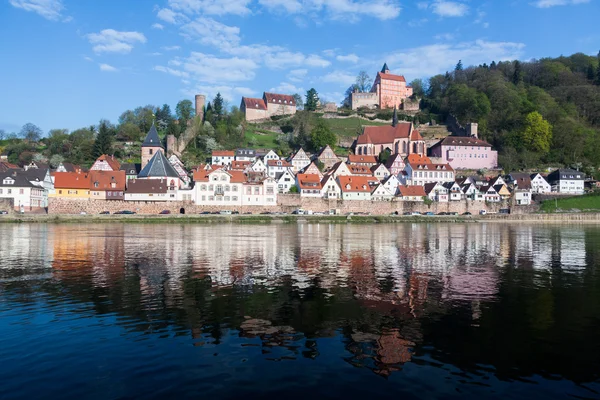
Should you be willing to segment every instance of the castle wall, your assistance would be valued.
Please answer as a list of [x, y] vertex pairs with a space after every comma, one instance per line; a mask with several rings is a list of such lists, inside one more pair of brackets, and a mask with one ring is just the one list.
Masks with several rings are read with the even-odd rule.
[[370, 92], [368, 93], [351, 93], [351, 106], [353, 110], [363, 107], [374, 108], [379, 105], [378, 94]]

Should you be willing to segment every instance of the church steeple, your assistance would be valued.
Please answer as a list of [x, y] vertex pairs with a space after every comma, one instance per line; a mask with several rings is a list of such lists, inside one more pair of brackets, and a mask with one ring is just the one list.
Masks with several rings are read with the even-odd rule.
[[384, 63], [383, 67], [382, 68], [381, 73], [389, 73], [390, 71], [387, 65], [387, 63]]
[[395, 105], [394, 110], [392, 122], [392, 127], [396, 127], [398, 124], [398, 120], [397, 109]]
[[164, 152], [164, 148], [160, 139], [154, 123], [153, 123], [144, 141], [141, 146], [141, 165], [142, 169], [144, 168], [157, 152]]

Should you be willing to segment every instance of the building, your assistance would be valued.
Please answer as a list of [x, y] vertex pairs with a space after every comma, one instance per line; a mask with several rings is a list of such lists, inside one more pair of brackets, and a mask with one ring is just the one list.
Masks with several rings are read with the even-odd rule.
[[86, 199], [90, 199], [90, 177], [88, 173], [80, 172], [54, 172], [54, 193], [49, 194], [49, 197], [67, 198]]
[[183, 183], [183, 188], [189, 188], [191, 181], [190, 177], [183, 163], [176, 154], [172, 154], [168, 159], [169, 162], [174, 169], [175, 169]]
[[367, 176], [339, 176], [337, 179], [340, 188], [342, 192], [342, 200], [371, 200], [371, 194], [372, 188], [376, 183], [374, 179]]
[[430, 156], [439, 158], [442, 163], [448, 163], [455, 169], [470, 169], [474, 170], [485, 169], [496, 169], [498, 166], [498, 156], [497, 151], [493, 150], [490, 144], [474, 137], [449, 136], [431, 147], [430, 152]]
[[153, 202], [174, 201], [176, 200], [176, 194], [174, 190], [170, 190], [165, 179], [134, 179], [128, 181], [127, 191], [125, 192], [124, 197], [125, 201], [149, 201]]
[[351, 94], [351, 106], [353, 110], [363, 107], [374, 108], [378, 107], [381, 109], [398, 107], [396, 108], [402, 108], [407, 98], [413, 95], [413, 91], [412, 87], [408, 86], [404, 76], [391, 73], [386, 62], [381, 71], [376, 74], [370, 93], [360, 93], [356, 92]]
[[357, 155], [352, 154], [348, 155], [347, 163], [349, 164], [360, 165], [371, 167], [378, 164], [378, 159], [376, 155]]
[[141, 166], [142, 170], [154, 156], [157, 153], [164, 153], [164, 148], [160, 139], [157, 132], [154, 122], [141, 146]]
[[329, 174], [324, 176], [321, 181], [321, 187], [322, 185], [321, 193], [321, 197], [328, 199], [340, 199], [342, 196], [342, 191], [333, 175]]
[[262, 158], [266, 165], [269, 162], [267, 161], [275, 160], [279, 160], [280, 158], [275, 151], [271, 150], [269, 150]]
[[90, 199], [109, 200], [124, 200], [124, 194], [126, 187], [126, 182], [127, 180], [125, 171], [118, 170], [114, 171], [102, 170], [93, 170], [89, 172], [90, 178]]
[[18, 171], [18, 173], [24, 177], [32, 184], [43, 189], [42, 195], [43, 197], [42, 203], [42, 207], [48, 207], [48, 197], [50, 193], [54, 193], [54, 184], [50, 172], [49, 168], [41, 169], [43, 168], [32, 168], [25, 171]]
[[124, 163], [126, 164], [121, 164], [120, 170], [125, 172], [127, 181], [131, 179], [136, 179], [141, 169], [141, 164], [129, 163]]
[[301, 173], [306, 174], [314, 174], [318, 175], [321, 179], [323, 178], [323, 174], [317, 165], [313, 162], [311, 162], [306, 168], [301, 171]]
[[399, 175], [399, 179], [403, 185], [418, 185], [422, 186], [428, 183], [436, 183], [455, 182], [455, 172], [449, 164], [436, 164], [424, 162], [420, 163], [412, 163], [410, 162], [406, 164], [405, 170]]
[[374, 166], [370, 167], [370, 172], [371, 170], [373, 176], [382, 181], [388, 177], [389, 175], [390, 177], [390, 172], [384, 164], [379, 164]]
[[45, 191], [42, 187], [32, 184], [24, 174], [18, 173], [24, 171], [11, 170], [0, 173], [0, 198], [8, 198], [13, 200], [15, 210], [29, 211], [45, 207], [46, 198]]
[[355, 154], [360, 155], [378, 155], [383, 151], [388, 150], [392, 155], [399, 154], [403, 157], [407, 157], [411, 153], [425, 155], [426, 151], [425, 143], [419, 132], [415, 129], [413, 123], [403, 122], [398, 123], [395, 119], [392, 125], [384, 126], [365, 126], [361, 135], [356, 139], [355, 150]]
[[265, 163], [267, 163], [267, 175], [275, 179], [279, 175], [289, 170], [294, 169], [291, 163], [285, 160], [276, 159], [278, 160], [269, 160]]
[[311, 162], [310, 158], [301, 147], [291, 158], [290, 161], [293, 167], [293, 169], [295, 173], [302, 170], [308, 166]]
[[121, 166], [119, 161], [115, 157], [111, 155], [102, 155], [97, 158], [93, 165], [91, 166], [90, 171], [98, 170], [103, 171], [116, 171], [120, 170]]
[[296, 102], [293, 96], [289, 95], [279, 94], [264, 92], [262, 98], [258, 98], [242, 97], [240, 109], [244, 114], [246, 121], [253, 121], [265, 119], [278, 115], [292, 115], [296, 113]]
[[252, 162], [248, 161], [237, 161], [233, 160], [229, 168], [231, 170], [237, 170], [246, 172], [250, 170]]
[[399, 154], [394, 154], [389, 157], [385, 164], [388, 169], [392, 175], [397, 175], [404, 170], [405, 166], [405, 163], [403, 157]]
[[298, 187], [299, 191], [301, 197], [321, 197], [322, 185], [322, 180], [320, 176], [316, 174], [297, 174], [296, 179], [296, 186]]
[[397, 178], [396, 175], [391, 175], [382, 181], [383, 186], [387, 189], [386, 190], [395, 196], [399, 193], [399, 189], [400, 183]]
[[440, 202], [449, 202], [449, 195], [448, 190], [443, 184], [437, 183], [428, 183], [424, 185], [424, 190], [428, 198], [433, 201]]
[[395, 188], [393, 193], [382, 183], [381, 183], [374, 186], [371, 192], [371, 200], [380, 201], [388, 201], [392, 200], [395, 196]]
[[463, 199], [464, 195], [461, 188], [459, 184], [455, 182], [447, 182], [442, 185], [446, 188], [448, 192], [450, 201], [459, 201]]
[[408, 186], [399, 186], [399, 198], [404, 201], [423, 201], [424, 197], [427, 197], [423, 186], [418, 186], [410, 185]]
[[568, 194], [574, 194], [576, 195], [584, 193], [585, 174], [581, 172], [570, 169], [557, 169], [548, 175], [547, 180], [551, 187], [553, 192]]
[[235, 152], [235, 160], [238, 161], [247, 161], [254, 162], [256, 159], [256, 154], [255, 150], [251, 149], [237, 149]]
[[266, 175], [267, 175], [267, 167], [263, 161], [259, 158], [257, 158], [252, 164], [249, 169], [254, 172], [262, 173]]
[[197, 205], [228, 206], [272, 206], [277, 204], [277, 197], [276, 182], [269, 177], [249, 180], [246, 174], [241, 171], [227, 171], [223, 169], [217, 169], [211, 171], [199, 170], [194, 173], [195, 189], [195, 200]]
[[278, 192], [281, 193], [288, 193], [293, 185], [295, 187], [295, 177], [290, 168], [281, 173], [276, 175], [274, 178], [277, 184]]
[[216, 150], [212, 152], [211, 157], [211, 164], [218, 165], [231, 165], [232, 163], [235, 159], [235, 152], [233, 151], [221, 150]]
[[329, 145], [324, 146], [321, 150], [317, 156], [317, 160], [322, 163], [325, 169], [329, 169], [330, 168], [335, 164], [341, 160], [336, 156], [334, 152]]
[[540, 173], [530, 174], [530, 178], [532, 189], [532, 193], [541, 194], [549, 193], [552, 191], [552, 187], [544, 177]]
[[148, 179], [157, 179], [166, 181], [169, 187], [169, 190], [175, 190], [183, 187], [183, 183], [178, 172], [173, 167], [166, 158], [162, 151], [157, 151], [151, 159], [139, 173], [137, 180]]

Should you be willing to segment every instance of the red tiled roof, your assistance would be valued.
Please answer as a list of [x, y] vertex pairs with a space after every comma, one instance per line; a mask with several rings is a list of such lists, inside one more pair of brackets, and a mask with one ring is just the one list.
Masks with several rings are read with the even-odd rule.
[[451, 164], [443, 164], [421, 163], [409, 163], [409, 164], [413, 170], [413, 171], [418, 170], [439, 171], [439, 170], [446, 171], [453, 171], [453, 168], [449, 165]]
[[9, 163], [5, 161], [0, 161], [0, 172], [5, 172], [10, 169], [19, 169], [21, 168], [17, 165]]
[[318, 174], [297, 174], [297, 178], [300, 189], [322, 189], [321, 179]]
[[[95, 170], [89, 172], [90, 178], [90, 189], [99, 191], [106, 190], [118, 190], [122, 191], [125, 190], [126, 175], [124, 171], [116, 170], [118, 171], [103, 171]], [[114, 182], [115, 187], [111, 187]]]
[[233, 170], [231, 170], [227, 172], [231, 175], [230, 182], [233, 183], [244, 183], [247, 181], [246, 176], [243, 171]]
[[380, 79], [391, 80], [395, 81], [406, 82], [405, 77], [401, 75], [390, 74], [388, 73], [378, 72], [378, 77], [379, 75]]
[[66, 189], [90, 189], [90, 178], [87, 173], [69, 172], [56, 172], [54, 175], [55, 179], [54, 184], [55, 188]]
[[423, 186], [415, 185], [411, 185], [413, 186], [399, 186], [400, 194], [401, 196], [406, 197], [410, 196], [412, 197], [416, 196], [421, 197], [426, 196], [426, 194]]
[[431, 160], [426, 156], [424, 156], [420, 154], [409, 154], [406, 160], [406, 163], [414, 164], [418, 164], [431, 163]]
[[267, 103], [274, 103], [288, 105], [294, 105], [295, 107], [296, 103], [294, 97], [290, 95], [279, 94], [264, 92], [264, 96], [263, 97]]
[[234, 157], [235, 155], [234, 151], [221, 150], [219, 151], [213, 151], [212, 154], [213, 157], [217, 156], [224, 157]]
[[339, 176], [338, 178], [341, 189], [344, 192], [366, 192], [370, 193], [372, 180], [365, 176]]
[[233, 161], [231, 165], [231, 170], [243, 170], [250, 166], [252, 162], [248, 161], [239, 161], [235, 160], [237, 161]]
[[352, 154], [348, 156], [348, 162], [352, 164], [363, 163], [368, 163], [375, 164], [379, 161], [377, 161], [377, 157], [373, 155], [352, 155]]
[[411, 141], [422, 141], [423, 139], [423, 138], [417, 129], [413, 130], [410, 137]]
[[394, 127], [390, 125], [382, 126], [365, 126], [363, 132], [357, 139], [357, 144], [384, 144], [393, 143], [396, 138], [409, 138], [410, 136], [411, 123], [405, 123], [399, 123]]
[[290, 167], [291, 169], [292, 165], [292, 164], [284, 160], [268, 160], [267, 163], [268, 166], [273, 166]]
[[370, 167], [362, 165], [353, 165], [351, 164], [347, 166], [350, 172], [355, 175], [372, 175], [372, 173], [370, 169]]
[[479, 139], [470, 137], [465, 137], [447, 136], [441, 143], [442, 145], [457, 146], [462, 146], [483, 147], [492, 147], [491, 144]]
[[251, 109], [266, 110], [267, 108], [265, 103], [263, 99], [257, 98], [242, 97], [242, 101], [246, 108], [247, 109]]
[[199, 168], [193, 172], [193, 178], [194, 182], [208, 182], [208, 173], [211, 171], [208, 171], [202, 168]]

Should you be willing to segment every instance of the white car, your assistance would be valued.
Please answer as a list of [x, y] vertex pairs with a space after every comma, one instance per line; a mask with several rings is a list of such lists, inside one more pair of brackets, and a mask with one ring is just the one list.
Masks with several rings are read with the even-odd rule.
[[220, 211], [220, 214], [223, 215], [231, 215], [232, 213], [232, 211], [227, 210], [224, 210]]

